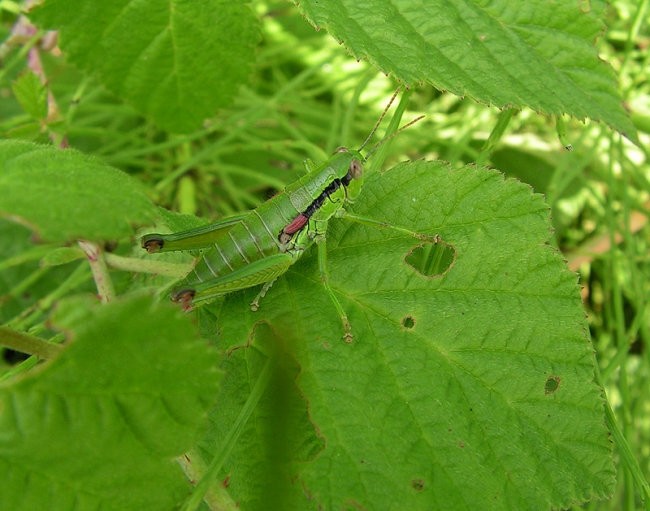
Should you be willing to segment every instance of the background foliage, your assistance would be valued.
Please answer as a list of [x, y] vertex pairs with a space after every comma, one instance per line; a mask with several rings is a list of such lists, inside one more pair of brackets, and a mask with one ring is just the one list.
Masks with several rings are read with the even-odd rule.
[[[650, 96], [647, 1], [535, 2], [410, 2], [228, 2], [48, 0], [22, 17], [23, 4], [1, 1], [0, 92], [0, 283], [3, 355], [0, 394], [2, 502], [8, 508], [223, 509], [359, 508], [462, 509], [637, 509], [650, 506], [650, 468], [648, 250]], [[253, 208], [302, 174], [301, 160], [324, 161], [338, 145], [360, 146], [399, 82], [412, 84], [406, 121], [424, 112], [426, 118], [382, 146], [366, 165], [366, 186], [351, 211], [432, 236], [438, 234], [454, 254], [442, 275], [427, 279], [409, 257], [422, 244], [405, 234], [333, 219], [327, 242], [330, 276], [353, 325], [356, 341], [348, 346], [340, 339], [340, 323], [319, 282], [314, 250], [274, 285], [258, 314], [246, 306], [256, 290], [237, 293], [197, 312], [195, 321], [167, 304], [165, 286], [186, 271], [190, 255], [143, 256], [136, 234], [157, 229], [177, 230]], [[579, 273], [583, 313], [574, 275], [566, 267]]]

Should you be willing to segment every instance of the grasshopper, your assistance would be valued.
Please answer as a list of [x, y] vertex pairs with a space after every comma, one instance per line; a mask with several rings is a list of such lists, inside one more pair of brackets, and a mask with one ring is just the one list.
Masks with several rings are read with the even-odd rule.
[[142, 247], [150, 253], [164, 251], [206, 249], [199, 257], [192, 271], [176, 285], [171, 294], [172, 300], [181, 303], [185, 311], [222, 295], [258, 285], [264, 286], [250, 305], [252, 310], [257, 310], [260, 301], [276, 279], [287, 271], [315, 241], [318, 247], [319, 268], [323, 284], [342, 321], [345, 341], [352, 341], [351, 329], [347, 316], [330, 286], [327, 279], [325, 239], [328, 221], [333, 217], [341, 214], [346, 203], [352, 202], [359, 194], [363, 180], [363, 158], [361, 151], [376, 130], [395, 97], [396, 92], [366, 140], [357, 151], [340, 147], [329, 160], [319, 166], [307, 165], [308, 173], [297, 181], [287, 186], [284, 191], [251, 211], [199, 228], [172, 234], [147, 234], [142, 239]]

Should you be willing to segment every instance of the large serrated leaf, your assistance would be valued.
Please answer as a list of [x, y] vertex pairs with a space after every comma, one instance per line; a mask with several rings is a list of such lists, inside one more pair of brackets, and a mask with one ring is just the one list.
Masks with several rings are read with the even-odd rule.
[[[247, 305], [257, 290], [231, 295], [222, 307], [219, 321], [224, 343], [245, 345], [248, 339], [240, 332], [262, 320], [270, 322], [290, 346], [300, 370], [296, 385], [324, 448], [314, 459], [294, 464], [287, 483], [302, 488], [292, 509], [410, 509], [498, 510], [562, 508], [611, 493], [614, 478], [611, 447], [605, 426], [601, 391], [594, 382], [594, 361], [575, 276], [567, 270], [559, 253], [548, 244], [550, 233], [547, 205], [526, 186], [484, 168], [451, 169], [437, 162], [404, 163], [385, 173], [370, 176], [354, 206], [354, 213], [431, 236], [437, 235], [456, 252], [452, 264], [443, 275], [425, 276], [406, 262], [412, 250], [424, 242], [394, 230], [374, 228], [343, 220], [332, 219], [327, 244], [329, 279], [350, 320], [355, 338], [352, 344], [343, 343], [341, 322], [321, 283], [315, 253], [308, 254], [271, 288], [257, 313], [249, 312]], [[230, 476], [234, 501], [256, 501], [243, 484], [256, 461], [232, 457], [222, 473]], [[251, 435], [261, 426], [253, 420]]]
[[173, 0], [159, 1], [114, 0], [107, 2], [88, 0], [50, 0], [29, 15], [38, 23], [61, 32], [61, 45], [69, 54], [71, 60], [87, 71], [96, 72], [110, 89], [128, 100], [167, 130], [181, 132], [196, 129], [204, 119], [214, 114], [217, 109], [228, 104], [239, 87], [248, 77], [258, 37], [258, 20], [246, 2], [239, 0], [215, 0], [198, 2]]
[[174, 509], [190, 488], [174, 458], [192, 446], [217, 389], [216, 356], [197, 336], [187, 318], [169, 305], [155, 306], [149, 298], [142, 297], [96, 309], [73, 329], [73, 342], [59, 357], [33, 373], [0, 385], [0, 473], [2, 477], [2, 509], [21, 510], [74, 510], [118, 509], [123, 510]]
[[327, 2], [303, 0], [296, 2], [313, 25], [326, 29], [349, 48], [356, 57], [368, 59], [382, 70], [409, 84], [425, 81], [440, 89], [502, 107], [528, 107], [547, 114], [569, 114], [579, 119], [589, 118], [605, 122], [633, 139], [637, 133], [624, 110], [619, 96], [613, 71], [599, 59], [593, 44], [604, 28], [597, 14], [583, 7], [589, 3], [540, 0], [529, 1], [439, 0], [416, 2], [412, 0], [339, 0]]
[[0, 141], [0, 215], [14, 219], [29, 226], [43, 239], [49, 241], [68, 241], [76, 239], [101, 240], [119, 239], [132, 234], [134, 226], [150, 223], [156, 216], [158, 210], [150, 201], [141, 185], [125, 173], [102, 162], [71, 149], [60, 150], [51, 146], [44, 146], [22, 141]]

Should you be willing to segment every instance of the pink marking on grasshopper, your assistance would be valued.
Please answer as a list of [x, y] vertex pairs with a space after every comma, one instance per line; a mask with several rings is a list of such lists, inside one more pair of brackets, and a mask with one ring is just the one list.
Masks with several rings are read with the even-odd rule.
[[307, 223], [309, 219], [308, 217], [301, 213], [294, 219], [291, 223], [284, 227], [279, 236], [279, 240], [283, 245], [289, 242], [294, 234], [302, 229]]

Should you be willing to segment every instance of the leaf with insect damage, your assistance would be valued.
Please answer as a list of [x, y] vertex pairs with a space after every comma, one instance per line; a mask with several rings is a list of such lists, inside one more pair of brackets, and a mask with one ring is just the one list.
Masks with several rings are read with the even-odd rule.
[[501, 0], [488, 2], [479, 0], [464, 1], [440, 0], [417, 2], [410, 0], [339, 0], [327, 2], [301, 0], [296, 2], [309, 21], [318, 28], [324, 28], [345, 45], [355, 57], [367, 59], [383, 71], [408, 84], [427, 82], [440, 89], [500, 107], [529, 108], [547, 114], [568, 114], [579, 119], [589, 118], [604, 122], [633, 140], [637, 132], [623, 107], [612, 68], [599, 59], [594, 43], [604, 30], [602, 19], [604, 2], [562, 2], [543, 0], [512, 2]]
[[[493, 510], [561, 508], [610, 494], [614, 481], [611, 447], [604, 424], [602, 391], [594, 382], [594, 360], [575, 275], [567, 270], [559, 252], [548, 244], [551, 235], [547, 205], [527, 187], [492, 170], [470, 167], [455, 170], [436, 162], [407, 163], [369, 177], [351, 212], [421, 234], [416, 238], [393, 229], [365, 226], [346, 219], [332, 219], [326, 245], [331, 285], [352, 323], [354, 342], [343, 342], [341, 321], [320, 280], [315, 248], [272, 287], [257, 314], [247, 311], [256, 289], [230, 295], [218, 312], [222, 343], [250, 350], [261, 345], [249, 342], [248, 334], [260, 320], [271, 323], [296, 362], [295, 392], [286, 394], [297, 407], [302, 399], [321, 449], [312, 459], [299, 455], [285, 469], [287, 484], [299, 489], [284, 509], [418, 509]], [[230, 478], [233, 499], [243, 504], [256, 499], [243, 482], [258, 474], [248, 471], [260, 458], [242, 460], [249, 452], [234, 454], [226, 461], [221, 476]], [[263, 442], [252, 422], [245, 433]]]

